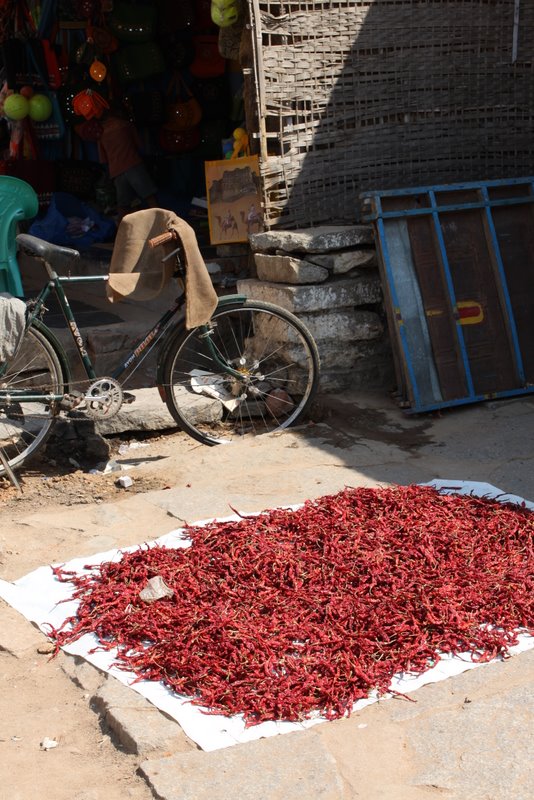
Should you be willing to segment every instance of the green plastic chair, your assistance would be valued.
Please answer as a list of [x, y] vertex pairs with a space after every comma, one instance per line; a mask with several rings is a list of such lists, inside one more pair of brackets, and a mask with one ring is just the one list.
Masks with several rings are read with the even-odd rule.
[[19, 220], [30, 219], [37, 215], [39, 206], [37, 194], [29, 184], [15, 177], [0, 175], [0, 292], [5, 292], [21, 299], [24, 295], [20, 272], [16, 256], [16, 225]]

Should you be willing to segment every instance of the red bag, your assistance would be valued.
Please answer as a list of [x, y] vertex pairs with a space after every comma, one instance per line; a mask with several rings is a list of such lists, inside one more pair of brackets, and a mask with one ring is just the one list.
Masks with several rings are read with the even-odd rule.
[[110, 54], [114, 52], [118, 49], [119, 43], [117, 39], [110, 31], [103, 27], [99, 27], [92, 25], [87, 25], [87, 39], [94, 44], [97, 53], [102, 54]]
[[95, 118], [100, 118], [105, 110], [109, 109], [109, 104], [99, 93], [91, 89], [87, 89], [78, 93], [73, 99], [73, 110], [78, 116], [82, 116], [87, 120]]
[[210, 78], [222, 75], [225, 71], [226, 64], [224, 59], [220, 54], [218, 47], [218, 35], [200, 35], [193, 37], [193, 41], [195, 50], [195, 56], [193, 61], [189, 68], [192, 75], [198, 78]]

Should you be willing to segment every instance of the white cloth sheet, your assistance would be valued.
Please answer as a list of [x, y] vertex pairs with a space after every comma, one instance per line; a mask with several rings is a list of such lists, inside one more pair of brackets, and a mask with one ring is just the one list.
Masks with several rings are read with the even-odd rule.
[[[142, 681], [130, 686], [179, 723], [186, 734], [205, 751], [211, 751], [273, 735], [302, 730], [325, 720], [320, 715], [300, 723], [286, 722], [265, 722], [247, 729], [241, 716], [205, 715], [200, 707], [191, 705], [186, 698], [171, 692], [160, 683]], [[49, 566], [43, 566], [12, 583], [0, 580], [0, 596], [13, 607], [47, 634], [47, 623], [58, 629], [66, 618], [75, 615], [78, 603], [69, 599], [74, 587], [69, 583], [61, 583], [55, 579]], [[433, 683], [483, 665], [473, 662], [468, 653], [454, 657], [446, 656], [435, 667], [421, 674], [399, 674], [392, 679], [391, 688], [404, 694], [412, 692], [426, 684]], [[115, 651], [88, 652], [99, 643], [94, 635], [90, 634], [65, 647], [65, 652], [80, 656], [128, 686], [132, 683], [136, 675], [112, 667]], [[487, 483], [435, 480], [425, 484], [450, 493], [471, 494], [523, 505], [534, 511], [534, 504], [514, 495], [506, 494]], [[90, 557], [73, 559], [64, 565], [65, 569], [83, 574], [85, 565], [120, 559], [122, 553], [137, 549], [139, 544], [122, 550], [113, 550]], [[190, 542], [181, 528], [151, 542], [170, 547], [188, 547]], [[519, 644], [510, 650], [513, 655], [534, 647], [534, 638], [521, 633]], [[353, 711], [359, 710], [379, 699], [372, 693], [368, 698], [356, 702]], [[240, 518], [232, 516], [223, 519], [235, 520]]]
[[23, 301], [6, 293], [0, 293], [0, 363], [12, 359], [19, 347], [25, 330], [25, 322], [26, 306]]

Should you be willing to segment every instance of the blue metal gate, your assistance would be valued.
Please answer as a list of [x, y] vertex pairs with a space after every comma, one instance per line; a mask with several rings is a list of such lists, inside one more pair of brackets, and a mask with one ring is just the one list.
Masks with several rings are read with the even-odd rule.
[[406, 404], [415, 412], [534, 392], [534, 176], [519, 179], [420, 187], [396, 190], [367, 192], [362, 196], [365, 220], [374, 222], [390, 330], [392, 335], [400, 391]]

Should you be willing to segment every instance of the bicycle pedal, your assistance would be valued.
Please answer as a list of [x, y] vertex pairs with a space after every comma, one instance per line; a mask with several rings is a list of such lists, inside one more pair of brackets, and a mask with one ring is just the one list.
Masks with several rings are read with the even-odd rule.
[[136, 399], [135, 395], [128, 392], [123, 392], [123, 395], [122, 399], [124, 404], [129, 404], [133, 403]]
[[65, 411], [69, 411], [75, 409], [84, 400], [85, 396], [81, 391], [74, 390], [68, 394], [64, 395], [59, 404], [60, 408]]

